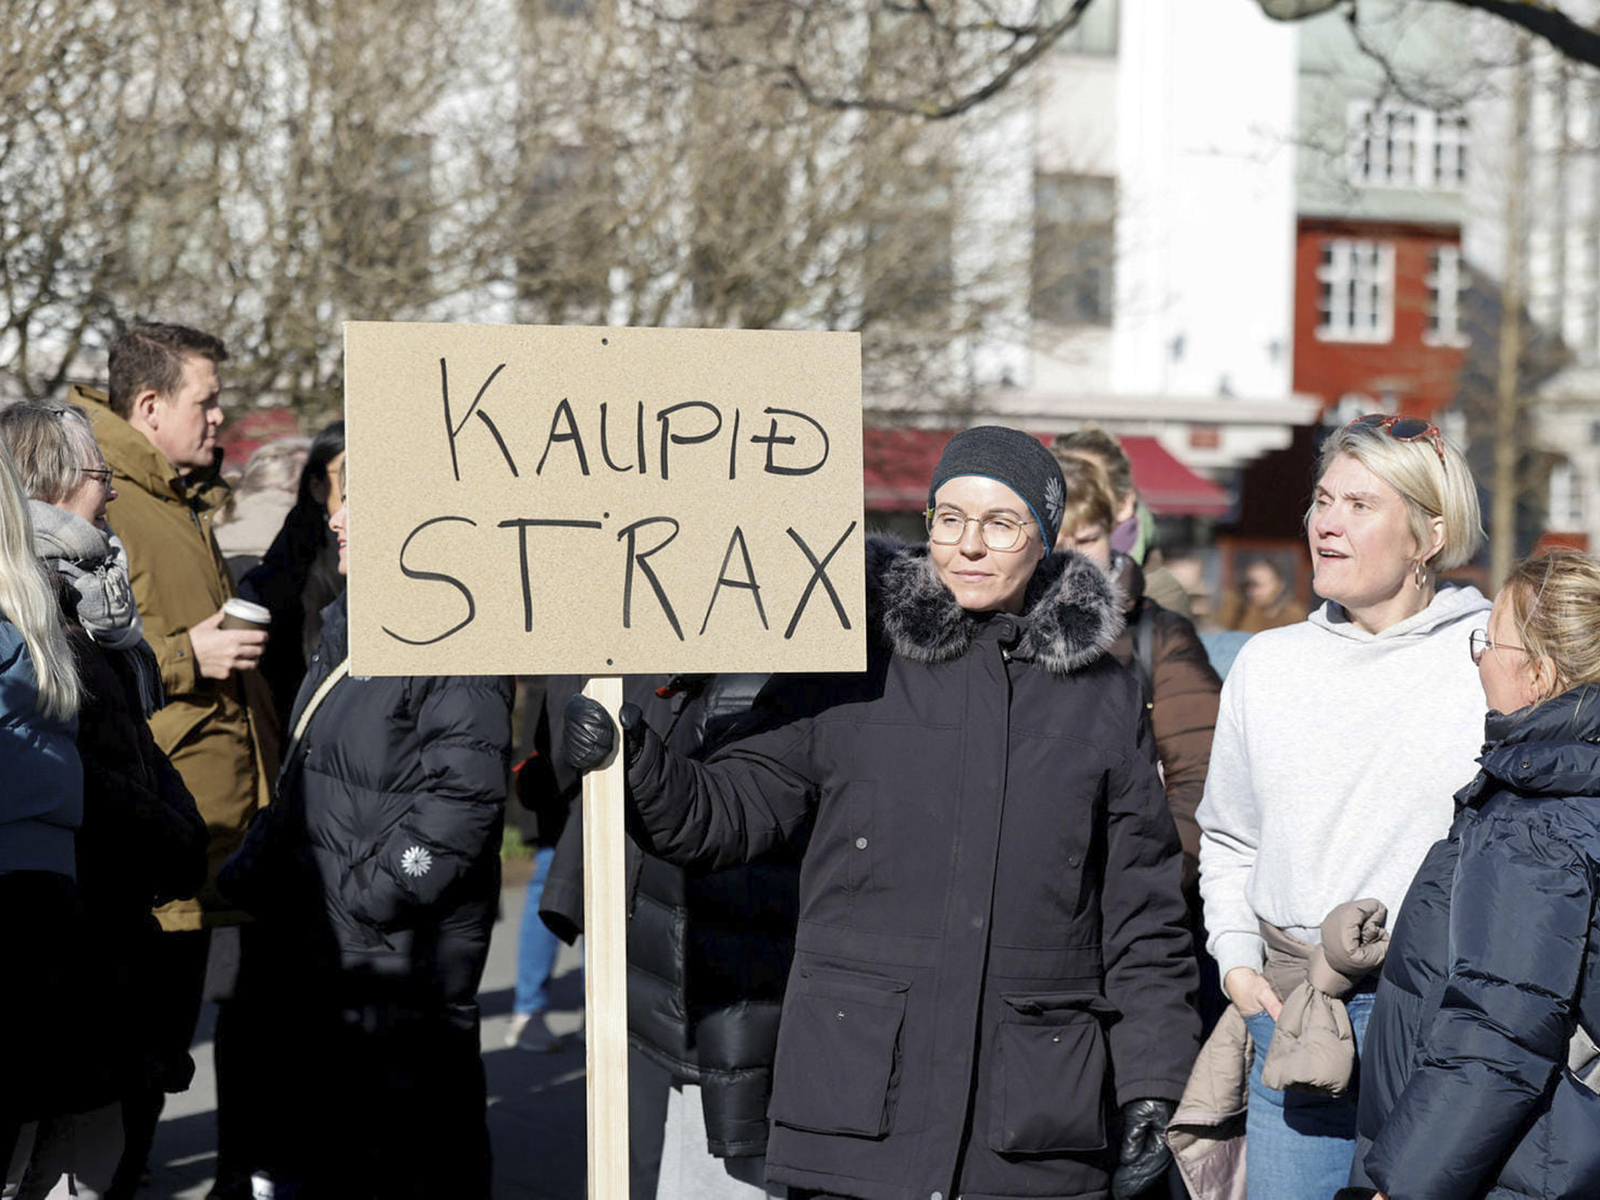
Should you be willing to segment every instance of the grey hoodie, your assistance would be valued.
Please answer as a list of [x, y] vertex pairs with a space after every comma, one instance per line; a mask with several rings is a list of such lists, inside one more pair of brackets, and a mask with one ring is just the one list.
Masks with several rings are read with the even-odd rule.
[[1474, 587], [1442, 589], [1425, 610], [1375, 635], [1349, 622], [1341, 607], [1329, 601], [1302, 623], [1258, 634], [1243, 646], [1224, 684], [1205, 791], [1197, 816], [1201, 829], [1200, 882], [1209, 947], [1223, 975], [1238, 965], [1260, 970], [1265, 959], [1258, 921], [1267, 920], [1302, 941], [1318, 942], [1322, 920], [1338, 903], [1373, 896], [1388, 906], [1391, 926], [1423, 854], [1450, 826], [1453, 793], [1475, 775], [1486, 704], [1467, 642], [1470, 630], [1485, 627], [1490, 604]]

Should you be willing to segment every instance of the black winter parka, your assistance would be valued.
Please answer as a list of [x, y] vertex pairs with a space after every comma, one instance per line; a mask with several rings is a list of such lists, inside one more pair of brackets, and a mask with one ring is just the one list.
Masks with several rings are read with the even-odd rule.
[[1361, 1113], [1365, 1174], [1393, 1200], [1458, 1200], [1600, 1196], [1600, 1096], [1579, 1082], [1566, 1063], [1575, 1024], [1600, 1034], [1600, 924], [1594, 908], [1600, 893], [1600, 687], [1585, 686], [1513, 715], [1490, 712], [1481, 772], [1457, 796], [1458, 814], [1449, 837], [1432, 848], [1406, 897], [1381, 980], [1365, 1048]]
[[159, 975], [161, 930], [150, 910], [169, 901], [195, 895], [206, 878], [207, 828], [184, 781], [156, 744], [140, 706], [138, 684], [124, 656], [99, 644], [78, 623], [69, 590], [59, 592], [74, 660], [84, 692], [78, 719], [77, 746], [83, 769], [83, 819], [75, 840], [81, 925], [77, 947], [83, 998], [96, 997], [71, 1048], [73, 1066], [60, 1072], [70, 1111], [88, 1111], [129, 1093], [155, 1087], [177, 1091], [187, 1086], [194, 1067], [186, 1053], [170, 1057], [150, 1031], [161, 1026], [170, 983]]
[[1113, 1159], [1110, 1107], [1140, 1097], [1178, 1098], [1196, 1050], [1195, 968], [1179, 883], [1179, 844], [1159, 779], [1137, 684], [1104, 653], [1120, 628], [1119, 606], [1102, 571], [1078, 555], [1050, 556], [1035, 570], [1021, 616], [966, 613], [933, 571], [924, 547], [873, 540], [868, 542], [868, 670], [863, 674], [776, 681], [761, 703], [788, 717], [779, 727], [732, 743], [707, 763], [693, 763], [649, 737], [629, 772], [632, 797], [653, 852], [683, 865], [716, 868], [762, 855], [814, 817], [815, 824], [802, 866], [800, 926], [778, 1035], [768, 1180], [875, 1200], [1104, 1196]]
[[[265, 921], [317, 929], [327, 936], [305, 940], [300, 968], [340, 972], [346, 981], [383, 981], [415, 1002], [456, 1006], [459, 1020], [476, 1020], [475, 995], [484, 965], [499, 897], [499, 857], [508, 777], [512, 684], [507, 677], [347, 677], [333, 687], [311, 719], [297, 752], [285, 763], [275, 802], [257, 817], [222, 876], [223, 893]], [[324, 608], [321, 641], [295, 704], [292, 731], [317, 687], [348, 653], [346, 597]]]
[[[786, 849], [755, 862], [709, 873], [688, 872], [642, 852], [631, 838], [627, 844], [628, 908], [628, 1023], [630, 1044], [671, 1073], [673, 1081], [698, 1084], [708, 1152], [719, 1157], [763, 1156], [768, 1140], [767, 1112], [782, 997], [792, 958], [798, 906], [798, 850]], [[760, 718], [751, 708], [766, 675], [727, 673], [707, 676], [628, 677], [624, 695], [676, 752], [698, 759]], [[575, 937], [582, 924], [582, 816], [576, 807], [546, 877], [540, 915], [562, 937]], [[578, 677], [553, 677], [549, 684], [551, 744], [561, 744], [564, 703], [583, 683]], [[555, 777], [577, 789], [582, 779], [558, 762]]]

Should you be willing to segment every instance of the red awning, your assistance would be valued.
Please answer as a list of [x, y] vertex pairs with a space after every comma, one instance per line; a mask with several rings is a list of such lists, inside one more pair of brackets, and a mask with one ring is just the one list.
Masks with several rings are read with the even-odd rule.
[[[941, 451], [954, 431], [867, 427], [863, 438], [865, 509], [876, 511], [920, 511], [926, 503], [928, 483]], [[1173, 456], [1153, 437], [1129, 436], [1119, 439], [1132, 464], [1135, 485], [1147, 506], [1158, 515], [1221, 516], [1231, 509], [1231, 501], [1223, 487], [1197, 474]], [[1039, 439], [1046, 444], [1051, 440], [1047, 434]]]
[[1131, 462], [1135, 487], [1146, 506], [1158, 515], [1219, 517], [1227, 513], [1232, 506], [1231, 498], [1220, 485], [1197, 474], [1171, 454], [1154, 437], [1126, 436], [1118, 439]]
[[926, 506], [929, 482], [943, 447], [953, 434], [951, 430], [934, 430], [868, 427], [863, 430], [864, 506], [866, 510], [922, 512]]

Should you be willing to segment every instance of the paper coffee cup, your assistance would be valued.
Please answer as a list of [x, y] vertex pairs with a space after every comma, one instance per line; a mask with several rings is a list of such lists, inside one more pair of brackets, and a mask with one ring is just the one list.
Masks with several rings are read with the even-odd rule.
[[223, 617], [219, 628], [226, 630], [266, 630], [271, 623], [271, 611], [265, 607], [243, 599], [233, 598], [226, 601], [223, 607]]

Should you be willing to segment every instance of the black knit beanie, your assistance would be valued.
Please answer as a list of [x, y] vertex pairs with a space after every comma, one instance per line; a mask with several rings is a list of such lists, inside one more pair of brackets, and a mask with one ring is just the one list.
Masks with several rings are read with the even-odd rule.
[[1042, 528], [1046, 552], [1053, 550], [1064, 509], [1065, 487], [1061, 469], [1053, 454], [1036, 438], [1015, 429], [985, 424], [955, 434], [946, 445], [935, 468], [929, 488], [928, 508], [934, 507], [934, 495], [944, 482], [959, 476], [971, 475], [989, 478], [1007, 486], [1021, 497]]

